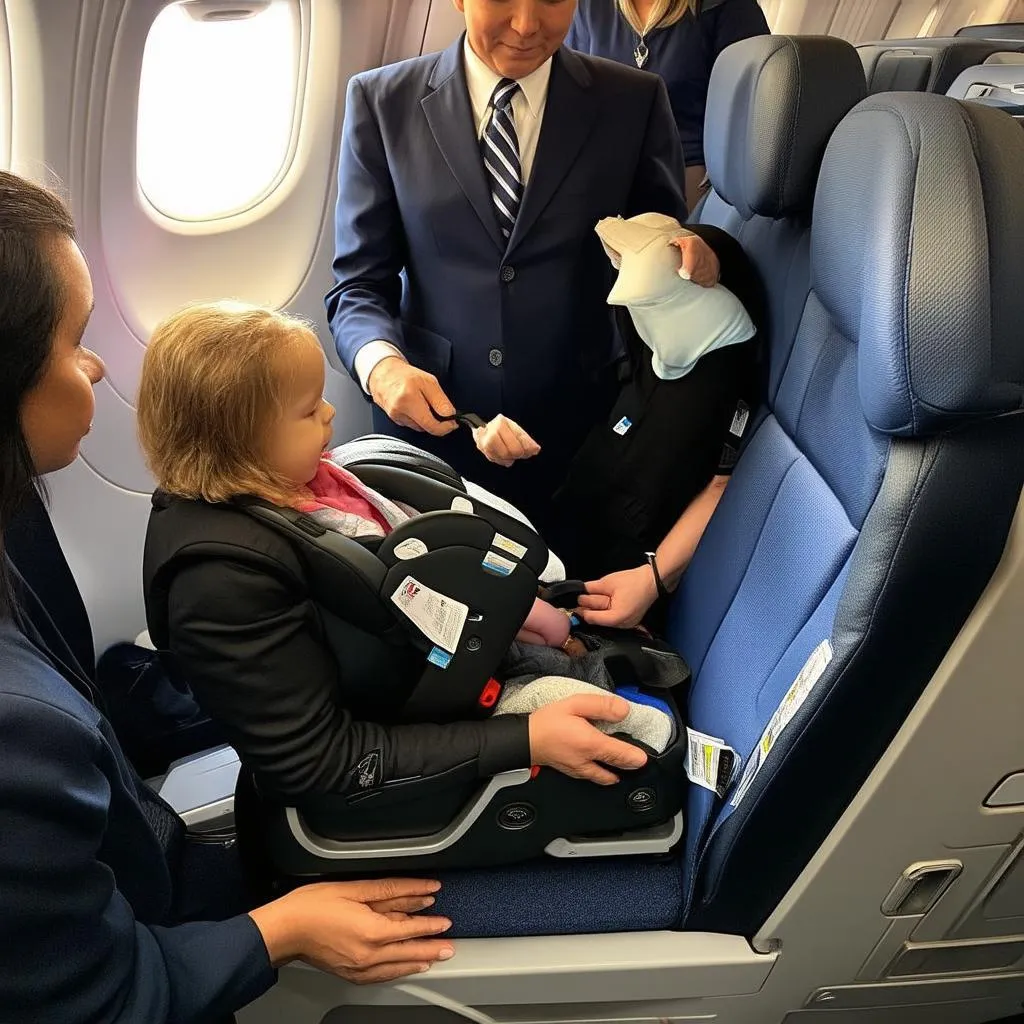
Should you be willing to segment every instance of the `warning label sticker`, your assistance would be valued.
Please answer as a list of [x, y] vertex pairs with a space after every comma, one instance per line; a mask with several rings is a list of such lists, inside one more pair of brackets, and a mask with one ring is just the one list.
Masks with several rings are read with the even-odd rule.
[[455, 653], [469, 612], [468, 606], [434, 590], [422, 584], [408, 575], [392, 596], [392, 600], [432, 643], [450, 653]]

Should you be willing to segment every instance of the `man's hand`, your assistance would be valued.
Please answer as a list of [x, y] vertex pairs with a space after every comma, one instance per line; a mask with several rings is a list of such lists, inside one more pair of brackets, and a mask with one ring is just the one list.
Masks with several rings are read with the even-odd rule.
[[671, 240], [671, 244], [677, 247], [681, 254], [681, 265], [678, 273], [684, 280], [690, 280], [703, 287], [711, 287], [718, 283], [720, 271], [720, 263], [716, 254], [702, 238], [692, 234], [678, 237]]
[[540, 452], [540, 447], [517, 423], [500, 414], [483, 427], [475, 428], [472, 433], [477, 447], [488, 460], [505, 467], [511, 466], [515, 461], [533, 457]]
[[443, 416], [455, 415], [455, 408], [441, 388], [435, 376], [413, 366], [399, 356], [390, 356], [380, 360], [370, 374], [366, 385], [374, 402], [396, 424], [441, 437], [457, 429], [458, 425], [455, 421], [440, 422], [433, 413]]
[[623, 698], [610, 694], [595, 695], [579, 694], [545, 706], [529, 716], [529, 731], [531, 759], [535, 765], [549, 766], [571, 777], [589, 780], [600, 785], [614, 785], [619, 777], [603, 766], [627, 769], [638, 769], [646, 763], [646, 754], [636, 746], [610, 736], [594, 727], [592, 721], [620, 723], [629, 713], [629, 704]]

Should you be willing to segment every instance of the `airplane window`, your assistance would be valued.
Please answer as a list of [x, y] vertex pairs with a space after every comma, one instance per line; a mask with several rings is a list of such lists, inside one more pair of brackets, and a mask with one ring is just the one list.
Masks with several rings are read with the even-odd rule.
[[155, 19], [145, 45], [139, 91], [136, 161], [137, 184], [150, 204], [167, 217], [190, 221], [210, 220], [247, 210], [266, 197], [284, 176], [290, 156], [297, 111], [300, 33], [298, 0], [269, 0], [227, 3], [216, 0], [184, 0], [166, 7]]

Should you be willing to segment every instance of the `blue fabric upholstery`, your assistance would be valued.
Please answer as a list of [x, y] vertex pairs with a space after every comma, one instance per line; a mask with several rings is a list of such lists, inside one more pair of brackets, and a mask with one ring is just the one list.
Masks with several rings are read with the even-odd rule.
[[[1020, 409], [1024, 351], [1006, 308], [1024, 312], [1008, 274], [1024, 214], [1018, 169], [1024, 165], [1024, 138], [1010, 117], [931, 94], [893, 94], [866, 99], [845, 118], [830, 140], [819, 177], [811, 233], [811, 290], [778, 386], [685, 576], [672, 612], [668, 635], [695, 671], [689, 711], [693, 728], [723, 738], [747, 762], [773, 713], [814, 648], [829, 639], [835, 654], [798, 713], [781, 733], [738, 806], [695, 787], [690, 792], [683, 876], [687, 927], [753, 930], [784, 890], [894, 733], [954, 637], [998, 560], [1024, 477], [1023, 418], [981, 419]], [[748, 869], [753, 861], [761, 866], [754, 887]]]
[[864, 71], [854, 47], [833, 37], [758, 36], [732, 44], [717, 58], [710, 80], [705, 120], [705, 151], [707, 172], [717, 194], [745, 220], [757, 215], [778, 219], [808, 210], [822, 157], [831, 132], [849, 109], [865, 95]]
[[771, 36], [745, 40], [727, 49], [716, 63], [709, 87], [706, 133], [707, 166], [712, 189], [695, 210], [691, 222], [718, 226], [740, 240], [763, 281], [767, 321], [764, 333], [768, 352], [768, 395], [774, 398], [810, 285], [810, 226], [815, 183], [828, 140], [837, 123], [865, 96], [864, 72], [854, 47], [839, 38]]
[[[821, 177], [831, 185], [819, 189], [815, 203], [812, 251], [813, 286], [843, 335], [859, 339], [860, 400], [869, 423], [877, 430], [904, 435], [932, 432], [964, 416], [1019, 408], [1024, 392], [1013, 355], [1021, 346], [1015, 333], [993, 333], [989, 286], [992, 242], [1010, 235], [1019, 239], [1024, 228], [1024, 208], [1005, 201], [1014, 186], [995, 183], [989, 193], [1005, 222], [990, 224], [982, 194], [981, 174], [974, 153], [976, 128], [970, 108], [939, 103], [927, 95], [905, 96], [897, 106], [891, 93], [864, 102], [844, 123], [844, 130], [830, 145]], [[877, 154], [869, 175], [849, 175], [868, 146]], [[999, 289], [1000, 299], [1022, 310], [1019, 290]], [[961, 166], [964, 175], [956, 189], [949, 188], [949, 166]], [[911, 217], [914, 207], [927, 205], [928, 217]], [[964, 302], [964, 295], [979, 296], [976, 302]]]

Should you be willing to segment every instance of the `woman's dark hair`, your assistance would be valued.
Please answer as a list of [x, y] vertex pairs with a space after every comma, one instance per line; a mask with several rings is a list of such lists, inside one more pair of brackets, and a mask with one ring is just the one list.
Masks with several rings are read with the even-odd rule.
[[74, 223], [66, 206], [56, 194], [11, 173], [0, 171], [0, 614], [11, 607], [10, 585], [4, 555], [4, 541], [10, 521], [35, 486], [35, 471], [21, 425], [20, 411], [26, 394], [38, 383], [48, 360], [65, 298], [51, 253], [52, 243], [61, 236], [75, 239]]

